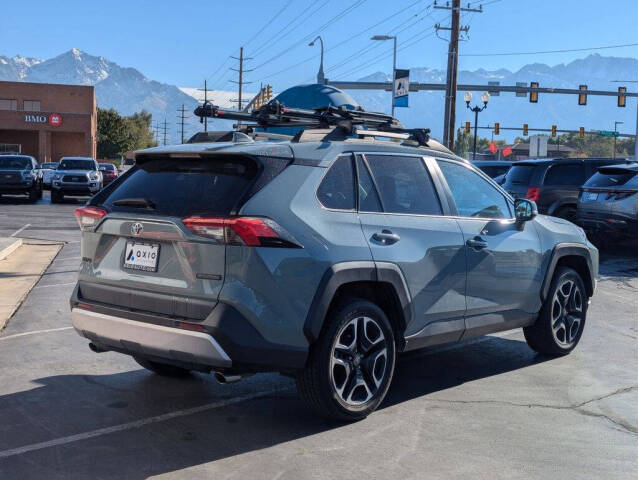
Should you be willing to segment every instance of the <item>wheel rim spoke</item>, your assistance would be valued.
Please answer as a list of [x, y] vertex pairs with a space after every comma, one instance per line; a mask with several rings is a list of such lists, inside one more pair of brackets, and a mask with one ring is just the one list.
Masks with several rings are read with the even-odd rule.
[[578, 335], [582, 323], [583, 313], [583, 297], [579, 286], [572, 280], [565, 280], [557, 289], [552, 301], [551, 308], [551, 318], [552, 332], [555, 339], [562, 347], [570, 347], [574, 342]]

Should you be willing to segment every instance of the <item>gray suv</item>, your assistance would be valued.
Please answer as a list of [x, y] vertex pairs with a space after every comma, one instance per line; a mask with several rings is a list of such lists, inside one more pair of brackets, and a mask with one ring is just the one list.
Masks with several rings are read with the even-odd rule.
[[92, 158], [88, 157], [62, 157], [57, 168], [52, 177], [51, 186], [51, 203], [58, 203], [63, 201], [65, 195], [74, 196], [89, 196], [93, 195], [101, 189], [103, 185], [103, 177], [99, 169], [98, 163]]
[[577, 223], [583, 227], [592, 238], [601, 243], [610, 240], [626, 238], [638, 238], [638, 163], [632, 163], [603, 167], [599, 168], [597, 173], [584, 184], [579, 197]]
[[82, 233], [82, 264], [71, 300], [73, 326], [95, 352], [114, 351], [132, 355], [143, 367], [163, 375], [180, 375], [191, 371], [214, 372], [220, 381], [231, 381], [256, 372], [276, 371], [296, 378], [300, 395], [321, 415], [342, 420], [360, 420], [378, 407], [390, 387], [398, 353], [521, 327], [531, 348], [547, 355], [565, 355], [575, 348], [583, 332], [589, 299], [595, 292], [599, 253], [587, 240], [582, 229], [564, 220], [538, 215], [533, 202], [524, 199], [516, 202], [487, 176], [430, 139], [420, 145], [354, 138], [335, 140], [305, 133], [285, 142], [206, 143], [153, 148], [136, 153], [136, 165], [75, 211]]

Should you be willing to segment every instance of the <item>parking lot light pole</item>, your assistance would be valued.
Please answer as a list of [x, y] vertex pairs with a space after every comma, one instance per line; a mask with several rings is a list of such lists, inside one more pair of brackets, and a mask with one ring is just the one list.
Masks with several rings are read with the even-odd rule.
[[397, 45], [397, 36], [381, 35], [376, 35], [372, 37], [371, 36], [371, 40], [380, 41], [384, 41], [392, 39], [394, 43], [393, 50], [393, 62], [392, 85], [392, 100], [391, 115], [394, 116], [395, 100], [396, 61]]
[[325, 84], [325, 78], [323, 66], [324, 56], [324, 45], [323, 40], [321, 36], [317, 36], [313, 41], [308, 44], [308, 46], [313, 46], [318, 39], [320, 42], [320, 47], [321, 51], [320, 58], [320, 67], [317, 76], [317, 83], [321, 84]]
[[[617, 139], [616, 135], [614, 135], [613, 148], [613, 157], [611, 158], [615, 159], [616, 157], [616, 147]], [[622, 121], [615, 121], [614, 124], [614, 131], [616, 134], [617, 130], [617, 125], [625, 123]]]
[[490, 98], [489, 92], [485, 92], [480, 96], [483, 102], [483, 106], [481, 107], [478, 106], [470, 107], [470, 103], [472, 99], [472, 93], [468, 91], [464, 95], [464, 99], [466, 103], [466, 107], [475, 114], [474, 130], [473, 153], [472, 160], [475, 160], [477, 144], [477, 138], [478, 116], [479, 113], [486, 109]]

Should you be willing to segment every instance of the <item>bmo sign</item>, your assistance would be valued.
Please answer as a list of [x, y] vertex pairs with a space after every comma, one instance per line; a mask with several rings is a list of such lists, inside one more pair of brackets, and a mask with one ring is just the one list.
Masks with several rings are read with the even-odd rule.
[[48, 115], [40, 114], [25, 114], [25, 123], [34, 123], [47, 124], [53, 127], [57, 127], [61, 126], [63, 121], [61, 115], [57, 113], [52, 113]]

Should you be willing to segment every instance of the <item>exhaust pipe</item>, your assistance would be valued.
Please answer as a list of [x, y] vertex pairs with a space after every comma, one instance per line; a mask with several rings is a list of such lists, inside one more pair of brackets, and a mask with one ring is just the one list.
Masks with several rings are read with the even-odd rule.
[[98, 346], [91, 342], [89, 344], [89, 349], [95, 353], [101, 353], [106, 352], [108, 351]]
[[221, 384], [227, 384], [234, 383], [239, 381], [247, 375], [227, 375], [223, 373], [216, 371], [214, 374], [214, 378]]

